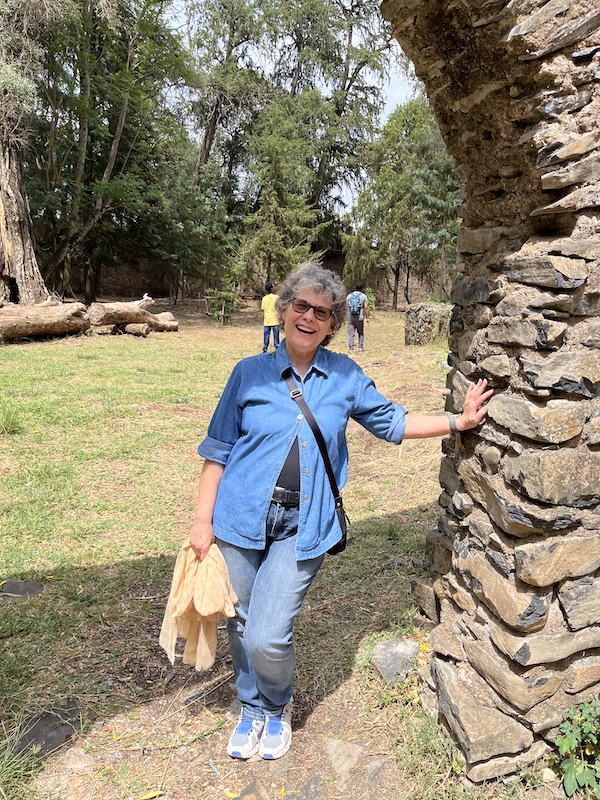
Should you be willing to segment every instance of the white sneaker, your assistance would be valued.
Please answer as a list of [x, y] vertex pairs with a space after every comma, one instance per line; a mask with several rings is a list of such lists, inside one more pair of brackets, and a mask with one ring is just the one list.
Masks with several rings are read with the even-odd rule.
[[235, 758], [248, 759], [258, 751], [260, 736], [263, 730], [265, 723], [265, 719], [256, 719], [246, 715], [242, 707], [238, 720], [238, 722], [229, 739], [227, 749], [228, 755]]
[[260, 739], [258, 753], [264, 759], [277, 759], [283, 756], [290, 748], [292, 736], [291, 725], [292, 699], [291, 697], [279, 716], [266, 716], [266, 723]]

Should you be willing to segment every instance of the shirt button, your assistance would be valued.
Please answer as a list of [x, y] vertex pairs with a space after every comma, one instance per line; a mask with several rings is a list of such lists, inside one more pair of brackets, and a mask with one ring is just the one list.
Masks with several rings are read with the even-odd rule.
[[308, 500], [309, 499], [308, 495], [305, 495], [304, 498], [304, 500]]
[[298, 420], [301, 420], [302, 419], [302, 415], [300, 413], [297, 417]]
[[304, 470], [305, 474], [309, 474], [309, 469], [307, 468]]
[[302, 445], [303, 447], [307, 447], [307, 443], [305, 442], [303, 442]]

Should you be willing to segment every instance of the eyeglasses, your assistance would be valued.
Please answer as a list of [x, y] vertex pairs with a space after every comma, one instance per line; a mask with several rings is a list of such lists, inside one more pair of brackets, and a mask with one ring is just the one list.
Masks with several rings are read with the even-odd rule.
[[308, 312], [309, 308], [313, 310], [314, 315], [317, 320], [324, 322], [330, 319], [333, 315], [333, 310], [323, 306], [314, 306], [301, 299], [293, 298], [291, 302], [294, 311], [301, 314]]

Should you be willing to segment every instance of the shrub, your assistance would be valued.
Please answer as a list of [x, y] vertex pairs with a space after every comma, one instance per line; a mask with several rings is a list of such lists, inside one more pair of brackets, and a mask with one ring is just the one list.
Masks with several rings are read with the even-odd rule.
[[600, 701], [595, 701], [590, 704], [584, 702], [579, 708], [572, 707], [564, 714], [564, 720], [559, 727], [560, 733], [555, 740], [559, 751], [551, 757], [551, 765], [562, 778], [565, 791], [569, 797], [579, 790], [585, 798], [600, 797], [600, 719], [598, 712]]

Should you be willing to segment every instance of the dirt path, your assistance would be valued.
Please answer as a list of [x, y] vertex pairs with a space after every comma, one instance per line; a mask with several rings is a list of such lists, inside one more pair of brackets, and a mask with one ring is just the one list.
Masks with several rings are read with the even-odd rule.
[[341, 686], [303, 722], [294, 715], [292, 748], [281, 760], [266, 762], [256, 756], [246, 762], [228, 758], [225, 748], [235, 714], [233, 685], [228, 681], [204, 703], [183, 702], [185, 688], [104, 723], [98, 723], [70, 749], [49, 763], [47, 771], [38, 783], [40, 800], [114, 800], [128, 798], [153, 798], [158, 790], [165, 799], [191, 800], [241, 797], [256, 800], [273, 800], [284, 797], [290, 800], [335, 800], [342, 798], [366, 800], [396, 800], [406, 795], [407, 784], [387, 745], [390, 736], [384, 711], [366, 721], [357, 686], [351, 680]]

